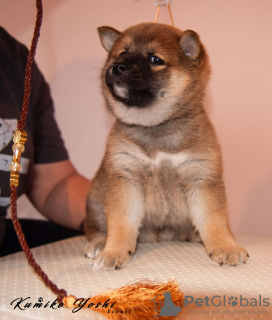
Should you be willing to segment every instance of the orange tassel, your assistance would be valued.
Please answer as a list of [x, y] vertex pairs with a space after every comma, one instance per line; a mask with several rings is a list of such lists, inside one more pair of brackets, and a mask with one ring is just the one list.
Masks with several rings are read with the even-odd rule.
[[[90, 309], [101, 313], [110, 319], [119, 320], [134, 320], [138, 319], [145, 320], [151, 320], [156, 314], [159, 315], [160, 311], [163, 306], [165, 297], [163, 294], [166, 292], [170, 292], [172, 301], [175, 306], [182, 306], [184, 299], [184, 295], [181, 291], [176, 281], [170, 280], [163, 284], [146, 280], [142, 280], [117, 289], [112, 289], [88, 299], [78, 299], [71, 295], [62, 299], [65, 306], [69, 308], [74, 308], [73, 312], [82, 308], [90, 308]], [[173, 316], [168, 316], [168, 319], [173, 319]], [[100, 306], [96, 307], [99, 302]]]

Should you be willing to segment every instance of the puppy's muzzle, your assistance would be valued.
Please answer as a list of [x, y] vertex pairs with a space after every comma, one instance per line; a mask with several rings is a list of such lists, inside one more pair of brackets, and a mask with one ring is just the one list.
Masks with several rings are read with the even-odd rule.
[[148, 105], [154, 99], [154, 95], [151, 89], [150, 81], [152, 77], [149, 71], [149, 67], [146, 62], [141, 60], [142, 59], [130, 58], [132, 59], [120, 60], [113, 62], [106, 72], [105, 80], [113, 96], [118, 100], [124, 102], [129, 108], [130, 106], [137, 107], [144, 107]]
[[120, 86], [125, 85], [129, 88], [138, 90], [142, 90], [147, 88], [148, 86], [147, 81], [144, 80], [143, 74], [139, 67], [136, 65], [131, 65], [128, 63], [122, 61], [120, 62], [114, 62], [110, 67], [107, 72], [106, 77], [107, 84], [114, 84], [118, 83]]

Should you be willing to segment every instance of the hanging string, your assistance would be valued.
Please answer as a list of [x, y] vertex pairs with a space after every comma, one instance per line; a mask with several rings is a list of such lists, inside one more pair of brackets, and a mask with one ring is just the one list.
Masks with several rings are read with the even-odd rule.
[[173, 27], [174, 25], [174, 23], [171, 11], [170, 7], [170, 3], [168, 3], [168, 9], [171, 21], [172, 25]]
[[160, 11], [161, 7], [162, 6], [158, 5], [157, 14], [156, 13], [155, 23], [157, 23]]
[[174, 25], [174, 23], [171, 11], [170, 4], [171, 1], [169, 0], [158, 0], [154, 2], [156, 3], [158, 7], [155, 20], [155, 23], [157, 23], [161, 7], [167, 5], [172, 25], [173, 27]]
[[43, 10], [42, 5], [42, 1], [36, 1], [37, 14], [34, 32], [31, 47], [29, 53], [27, 62], [25, 70], [25, 74], [24, 95], [21, 115], [21, 119], [17, 122], [17, 129], [21, 130], [25, 127], [28, 108], [30, 98], [31, 84], [30, 86], [32, 68], [37, 45], [38, 39], [40, 35], [40, 29], [41, 27]]
[[11, 176], [10, 180], [11, 196], [10, 200], [11, 206], [11, 215], [14, 227], [20, 244], [25, 254], [27, 260], [29, 264], [40, 277], [46, 286], [50, 288], [52, 292], [56, 294], [60, 303], [67, 295], [66, 291], [57, 287], [48, 277], [46, 274], [36, 262], [26, 242], [25, 236], [23, 232], [17, 216], [17, 189], [19, 182], [19, 172], [21, 168], [20, 160], [21, 154], [24, 150], [24, 144], [27, 139], [27, 133], [23, 130], [25, 126], [30, 98], [32, 69], [41, 26], [43, 10], [42, 5], [42, 0], [36, 0], [36, 5], [37, 11], [35, 27], [31, 47], [29, 53], [25, 71], [24, 94], [21, 117], [17, 125], [17, 131], [15, 131], [13, 141], [14, 141], [13, 150], [14, 151], [13, 160], [11, 166]]
[[63, 298], [67, 296], [67, 292], [63, 289], [59, 289], [53, 282], [49, 280], [48, 276], [46, 274], [37, 263], [35, 259], [26, 242], [24, 233], [23, 232], [19, 221], [17, 215], [17, 207], [16, 203], [17, 199], [17, 191], [15, 186], [11, 186], [11, 215], [14, 227], [15, 230], [18, 237], [19, 242], [25, 254], [27, 260], [30, 266], [34, 269], [35, 273], [39, 276], [47, 287], [50, 288], [53, 293], [57, 295], [58, 301], [60, 303], [62, 302]]

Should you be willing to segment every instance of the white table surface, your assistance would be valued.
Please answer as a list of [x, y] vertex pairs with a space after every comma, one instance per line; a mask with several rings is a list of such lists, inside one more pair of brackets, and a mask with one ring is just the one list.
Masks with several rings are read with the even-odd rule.
[[[186, 308], [182, 305], [182, 310], [177, 319], [272, 319], [272, 237], [248, 235], [241, 235], [236, 237], [238, 242], [246, 247], [250, 255], [248, 263], [234, 267], [227, 265], [221, 267], [209, 258], [201, 244], [181, 242], [169, 242], [150, 244], [140, 244], [135, 255], [128, 265], [122, 269], [114, 271], [92, 271], [90, 264], [90, 260], [85, 258], [83, 254], [84, 247], [87, 242], [84, 236], [68, 239], [32, 249], [35, 258], [49, 277], [57, 286], [78, 297], [88, 297], [93, 295], [99, 290], [121, 287], [130, 282], [142, 279], [157, 280], [163, 282], [171, 278], [179, 281], [181, 289], [185, 296], [191, 296], [195, 299], [208, 297], [210, 299], [215, 296], [225, 297], [227, 302], [231, 296], [239, 302], [237, 306], [208, 306], [198, 307], [194, 304]], [[48, 308], [35, 309], [31, 308], [25, 310], [15, 309], [11, 303], [14, 299], [31, 297], [26, 302], [36, 303], [42, 297], [44, 304], [48, 301], [53, 302], [56, 298], [33, 272], [27, 263], [22, 252], [0, 258], [0, 318], [9, 320], [28, 319], [56, 319], [60, 320], [79, 319], [106, 319], [98, 313], [83, 309], [76, 313], [72, 313], [71, 309], [63, 308], [56, 310]], [[250, 302], [256, 299], [258, 306], [240, 306], [240, 296]], [[268, 302], [271, 306], [259, 306], [260, 297]], [[214, 302], [218, 304], [219, 298], [215, 298]], [[199, 315], [203, 311], [206, 315]]]

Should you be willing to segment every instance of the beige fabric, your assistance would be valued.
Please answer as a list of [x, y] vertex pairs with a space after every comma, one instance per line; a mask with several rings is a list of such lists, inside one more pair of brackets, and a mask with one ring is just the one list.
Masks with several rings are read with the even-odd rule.
[[[133, 281], [143, 279], [166, 281], [170, 278], [179, 280], [181, 288], [185, 295], [194, 297], [194, 299], [217, 296], [214, 300], [215, 304], [222, 300], [225, 294], [226, 306], [205, 306], [199, 307], [191, 303], [188, 308], [183, 307], [178, 319], [272, 319], [272, 237], [256, 236], [237, 236], [238, 242], [246, 247], [250, 255], [249, 263], [233, 267], [227, 265], [221, 267], [209, 258], [201, 244], [192, 243], [170, 242], [150, 244], [140, 244], [136, 254], [128, 265], [122, 269], [114, 271], [92, 271], [89, 260], [84, 257], [83, 250], [87, 240], [82, 236], [62, 241], [36, 248], [32, 250], [37, 261], [48, 275], [51, 280], [71, 294], [79, 298], [91, 296], [98, 291], [110, 288], [117, 288]], [[25, 302], [37, 303], [39, 298], [43, 298], [43, 303], [53, 302], [56, 298], [43, 284], [28, 265], [22, 252], [0, 258], [0, 319], [44, 319], [48, 320], [53, 319], [105, 319], [102, 316], [90, 310], [81, 310], [73, 314], [71, 309], [62, 308], [55, 310], [48, 308], [32, 308], [22, 311], [10, 304], [14, 299], [31, 297]], [[240, 295], [254, 304], [256, 299], [258, 306], [240, 306]], [[269, 307], [259, 306], [260, 295], [262, 302], [265, 297], [270, 304]], [[238, 301], [238, 305], [231, 307], [228, 303], [231, 296]], [[200, 311], [207, 315], [199, 315]], [[241, 302], [246, 304], [246, 299]]]

